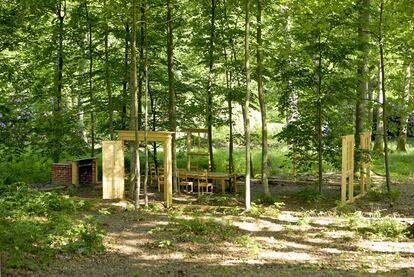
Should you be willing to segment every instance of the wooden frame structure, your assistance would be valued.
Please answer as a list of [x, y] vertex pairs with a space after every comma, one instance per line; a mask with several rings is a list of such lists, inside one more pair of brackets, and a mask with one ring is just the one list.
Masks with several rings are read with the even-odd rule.
[[[353, 182], [354, 174], [354, 154], [355, 140], [354, 135], [348, 135], [342, 137], [342, 163], [341, 186], [341, 203], [343, 204], [347, 202], [347, 201], [352, 202], [354, 198], [354, 186]], [[348, 199], [347, 196], [347, 191], [348, 193]]]
[[[201, 134], [208, 134], [208, 129], [204, 128], [190, 128], [188, 129], [187, 130], [187, 170], [190, 171], [192, 170], [191, 164], [191, 160], [192, 156], [207, 156], [208, 158], [208, 167], [210, 170], [211, 166], [211, 159], [209, 151], [203, 151], [201, 148]], [[196, 138], [197, 138], [198, 142], [196, 151], [192, 151], [194, 150], [192, 139], [193, 134], [197, 134]]]
[[370, 156], [371, 146], [371, 132], [365, 132], [360, 135], [360, 147], [361, 151], [360, 168], [360, 179], [359, 181], [361, 193], [362, 194], [366, 193], [370, 188], [371, 186], [371, 160]]
[[[104, 141], [102, 145], [103, 159], [102, 163], [103, 179], [103, 199], [120, 199], [124, 198], [124, 158], [123, 141], [135, 141], [135, 131], [128, 131], [122, 130], [120, 131], [116, 131], [118, 134], [118, 141]], [[172, 158], [171, 145], [173, 132], [163, 132], [147, 131], [147, 141], [154, 141], [164, 143], [164, 200], [167, 207], [172, 206]], [[144, 141], [145, 131], [138, 131], [138, 141]]]

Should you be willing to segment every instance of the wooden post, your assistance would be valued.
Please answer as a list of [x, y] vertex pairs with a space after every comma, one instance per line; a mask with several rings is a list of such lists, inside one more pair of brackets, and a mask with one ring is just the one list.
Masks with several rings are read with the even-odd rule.
[[172, 151], [171, 153], [172, 136], [169, 136], [164, 142], [164, 195], [164, 200], [167, 208], [169, 208], [172, 204]]
[[123, 141], [102, 141], [102, 165], [103, 177], [102, 181], [103, 189], [103, 199], [124, 199], [124, 156]]
[[353, 135], [342, 136], [342, 163], [341, 186], [341, 201], [343, 205], [347, 200], [347, 189], [348, 191], [348, 201], [352, 203], [354, 196], [353, 176], [354, 172], [354, 151], [355, 141]]
[[192, 144], [191, 140], [192, 140], [191, 136], [192, 136], [191, 132], [188, 131], [187, 133], [187, 170], [190, 171], [191, 169], [191, 155], [188, 154], [189, 153], [191, 152], [191, 144]]
[[371, 183], [371, 168], [370, 153], [369, 153], [371, 149], [371, 133], [369, 132], [365, 132], [360, 135], [360, 149], [362, 150], [360, 166], [360, 185], [361, 193], [365, 193], [366, 191], [370, 189]]
[[78, 165], [78, 161], [72, 161], [72, 185], [79, 185], [79, 174]]

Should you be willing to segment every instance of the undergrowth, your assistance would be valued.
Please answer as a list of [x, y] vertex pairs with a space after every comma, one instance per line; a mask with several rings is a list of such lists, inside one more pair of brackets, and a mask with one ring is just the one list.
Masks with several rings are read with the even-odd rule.
[[25, 183], [16, 183], [12, 185], [0, 185], [0, 250], [5, 256], [5, 266], [9, 268], [21, 268], [29, 270], [35, 270], [50, 263], [55, 254], [62, 253], [70, 253], [76, 255], [90, 255], [103, 249], [103, 233], [97, 222], [90, 217], [82, 216], [81, 212], [90, 208], [88, 202], [70, 200], [56, 193], [31, 191]]

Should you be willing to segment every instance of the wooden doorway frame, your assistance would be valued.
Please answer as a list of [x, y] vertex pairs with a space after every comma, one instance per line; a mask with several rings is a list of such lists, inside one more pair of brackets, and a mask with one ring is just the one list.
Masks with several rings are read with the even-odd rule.
[[[173, 132], [167, 132], [147, 131], [147, 142], [162, 142], [164, 145], [164, 176], [165, 180], [164, 185], [164, 201], [167, 208], [172, 205], [172, 153], [171, 149]], [[119, 130], [115, 132], [118, 134], [118, 141], [135, 141], [135, 131]], [[138, 131], [138, 141], [144, 141], [145, 133], [144, 131]], [[103, 180], [103, 190], [112, 184], [106, 184]], [[105, 145], [103, 143], [103, 148]], [[122, 176], [124, 173], [122, 171]], [[104, 171], [104, 165], [103, 168]]]

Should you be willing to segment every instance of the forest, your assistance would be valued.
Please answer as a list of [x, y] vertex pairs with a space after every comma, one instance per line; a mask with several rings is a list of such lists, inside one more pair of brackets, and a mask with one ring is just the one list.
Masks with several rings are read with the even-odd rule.
[[0, 275], [11, 276], [309, 276], [365, 276], [371, 274], [386, 276], [414, 276], [414, 105], [412, 89], [411, 64], [414, 59], [414, 4], [409, 0], [127, 0], [2, 0], [0, 4]]

